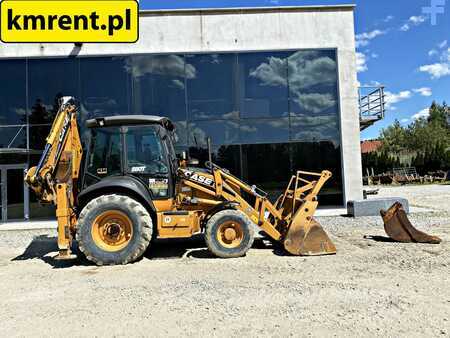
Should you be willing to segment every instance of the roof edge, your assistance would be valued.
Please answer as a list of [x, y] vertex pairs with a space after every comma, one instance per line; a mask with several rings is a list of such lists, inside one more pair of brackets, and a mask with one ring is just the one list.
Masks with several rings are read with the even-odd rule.
[[321, 11], [344, 10], [353, 10], [356, 8], [356, 4], [342, 4], [340, 5], [319, 5], [297, 6], [280, 6], [258, 7], [246, 7], [212, 8], [193, 8], [171, 9], [145, 9], [139, 11], [139, 15], [166, 14], [195, 13], [217, 13], [256, 12], [264, 12], [287, 11], [315, 11], [313, 10]]
[[109, 116], [93, 118], [87, 120], [85, 124], [87, 128], [94, 128], [114, 126], [140, 125], [145, 125], [158, 124], [162, 126], [170, 131], [174, 130], [174, 126], [170, 119], [166, 117], [150, 115], [118, 115], [114, 116]]

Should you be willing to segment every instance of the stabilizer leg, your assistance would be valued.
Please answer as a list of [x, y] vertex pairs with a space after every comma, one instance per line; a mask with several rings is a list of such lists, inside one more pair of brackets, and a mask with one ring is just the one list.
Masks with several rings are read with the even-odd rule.
[[72, 238], [70, 231], [71, 213], [68, 203], [69, 199], [67, 193], [67, 184], [57, 184], [57, 208], [56, 213], [58, 224], [58, 246], [59, 252], [55, 259], [58, 260], [69, 260], [74, 259], [78, 256], [72, 254], [71, 250]]

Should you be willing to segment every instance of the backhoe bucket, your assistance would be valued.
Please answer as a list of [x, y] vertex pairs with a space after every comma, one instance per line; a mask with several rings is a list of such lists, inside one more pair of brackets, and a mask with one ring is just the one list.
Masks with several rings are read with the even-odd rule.
[[439, 244], [442, 240], [436, 236], [432, 236], [418, 230], [412, 225], [407, 216], [402, 204], [397, 202], [387, 211], [381, 209], [380, 213], [383, 219], [384, 223], [384, 227], [387, 234], [390, 238], [396, 241], [406, 243], [413, 242], [418, 243], [422, 243]]
[[306, 256], [315, 256], [336, 254], [336, 248], [320, 224], [314, 219], [312, 217], [310, 221], [306, 220], [305, 224], [293, 224], [289, 229], [284, 242], [284, 246], [287, 251], [293, 255]]

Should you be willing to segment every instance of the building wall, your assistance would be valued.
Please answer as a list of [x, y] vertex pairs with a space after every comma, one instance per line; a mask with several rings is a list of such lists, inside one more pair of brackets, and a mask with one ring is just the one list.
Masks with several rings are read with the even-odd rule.
[[106, 55], [135, 54], [197, 53], [318, 49], [337, 49], [341, 121], [342, 166], [344, 179], [345, 200], [362, 199], [362, 176], [360, 146], [359, 117], [357, 101], [356, 60], [355, 52], [353, 6], [340, 6], [335, 7], [288, 8], [241, 10], [174, 11], [148, 12], [141, 13], [140, 38], [136, 44], [84, 44], [80, 49], [71, 44], [0, 44], [0, 58], [49, 57]]

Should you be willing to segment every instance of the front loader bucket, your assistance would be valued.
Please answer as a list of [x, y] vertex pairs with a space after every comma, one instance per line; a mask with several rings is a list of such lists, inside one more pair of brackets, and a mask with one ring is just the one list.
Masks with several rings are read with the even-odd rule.
[[397, 202], [387, 211], [383, 210], [380, 211], [382, 217], [384, 222], [384, 227], [386, 232], [390, 238], [396, 241], [401, 242], [407, 243], [411, 242], [422, 243], [439, 244], [441, 241], [441, 239], [435, 236], [431, 236], [425, 233], [418, 230], [412, 225], [407, 216], [402, 204]]
[[315, 219], [311, 218], [311, 220], [304, 223], [306, 224], [293, 224], [288, 231], [284, 242], [284, 246], [287, 251], [293, 255], [306, 256], [315, 256], [336, 254], [336, 248], [320, 224]]

